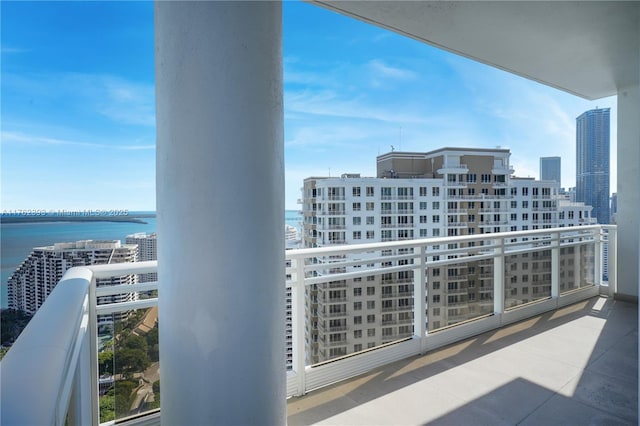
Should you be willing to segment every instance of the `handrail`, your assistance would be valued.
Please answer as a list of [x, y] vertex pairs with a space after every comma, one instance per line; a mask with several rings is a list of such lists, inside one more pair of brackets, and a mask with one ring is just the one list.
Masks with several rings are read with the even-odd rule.
[[[87, 336], [88, 318], [88, 296], [92, 272], [85, 268], [71, 268], [64, 276], [15, 342], [0, 364], [2, 372], [1, 391], [1, 424], [6, 425], [65, 425], [76, 367], [82, 346]], [[88, 419], [75, 418], [81, 424]], [[29, 409], [24, 409], [27, 400]]]
[[[292, 277], [282, 282], [291, 290], [293, 369], [287, 376], [291, 383], [291, 394], [306, 393], [308, 379], [315, 384], [344, 379], [362, 369], [388, 361], [384, 351], [396, 351], [396, 357], [419, 353], [476, 332], [468, 324], [452, 325], [445, 331], [425, 331], [424, 318], [417, 314], [425, 311], [424, 287], [418, 286], [406, 296], [411, 298], [411, 306], [394, 306], [393, 311], [416, 310], [411, 321], [394, 319], [393, 323], [414, 323], [415, 334], [401, 343], [404, 349], [392, 349], [394, 344], [383, 345], [357, 355], [368, 359], [360, 366], [354, 367], [360, 358], [354, 358], [351, 354], [311, 366], [305, 364], [304, 337], [305, 286], [369, 275], [379, 275], [403, 271], [412, 271], [413, 283], [423, 282], [429, 268], [450, 264], [484, 260], [494, 269], [487, 275], [494, 280], [486, 290], [492, 294], [492, 299], [480, 302], [494, 307], [491, 313], [482, 317], [486, 324], [477, 329], [499, 326], [501, 317], [515, 318], [517, 308], [538, 312], [532, 304], [505, 309], [505, 258], [514, 254], [551, 249], [552, 275], [551, 296], [544, 299], [545, 306], [558, 306], [559, 299], [576, 300], [573, 294], [559, 294], [558, 285], [559, 248], [582, 244], [594, 244], [597, 252], [603, 240], [603, 230], [609, 231], [610, 262], [615, 262], [615, 226], [592, 225], [579, 227], [559, 228], [454, 237], [447, 237], [295, 250], [286, 251], [287, 271]], [[96, 315], [157, 305], [157, 298], [95, 306], [98, 297], [125, 292], [157, 289], [157, 283], [95, 287], [96, 280], [121, 275], [157, 272], [157, 261], [80, 267], [71, 269], [67, 272], [0, 364], [2, 369], [1, 424], [64, 424], [68, 417], [70, 424], [97, 424], [97, 349], [88, 342], [96, 343]], [[353, 271], [326, 274], [321, 269], [353, 267]], [[615, 268], [610, 273], [609, 292], [615, 291]], [[308, 260], [323, 257], [332, 261], [328, 263], [313, 263]], [[462, 243], [483, 241], [484, 245], [461, 247]], [[324, 317], [343, 316], [347, 313], [317, 313]], [[599, 263], [595, 262], [595, 282], [599, 283]], [[382, 250], [404, 250], [385, 254]], [[431, 256], [440, 256], [442, 260], [429, 260]], [[594, 291], [583, 292], [585, 298]], [[47, 358], [47, 363], [42, 362], [43, 353]], [[26, 400], [31, 408], [24, 410]]]

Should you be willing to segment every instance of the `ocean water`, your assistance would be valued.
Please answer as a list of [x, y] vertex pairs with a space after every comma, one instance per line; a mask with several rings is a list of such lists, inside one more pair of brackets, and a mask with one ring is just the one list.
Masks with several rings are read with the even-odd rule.
[[[7, 282], [9, 277], [20, 264], [31, 252], [34, 247], [38, 247], [52, 245], [57, 242], [68, 242], [91, 239], [96, 240], [120, 240], [124, 242], [126, 236], [133, 233], [142, 232], [156, 232], [156, 218], [142, 218], [147, 224], [115, 222], [62, 222], [15, 224], [0, 224], [0, 258], [1, 262], [0, 303], [2, 308], [7, 308]], [[285, 215], [285, 222], [299, 229], [300, 215], [294, 210], [286, 210]]]

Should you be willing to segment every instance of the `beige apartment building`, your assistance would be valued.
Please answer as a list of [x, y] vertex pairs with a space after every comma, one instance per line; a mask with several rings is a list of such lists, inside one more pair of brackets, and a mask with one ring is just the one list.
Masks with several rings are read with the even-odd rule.
[[[478, 234], [581, 225], [594, 223], [590, 216], [591, 207], [567, 201], [553, 181], [514, 178], [509, 149], [443, 148], [428, 152], [390, 152], [377, 157], [377, 177], [365, 178], [357, 174], [344, 174], [340, 178], [314, 177], [305, 179], [303, 189], [303, 242], [305, 247], [312, 247]], [[404, 270], [312, 285], [307, 288], [306, 334], [308, 363], [314, 364], [412, 336], [413, 330], [414, 277], [412, 271]], [[432, 267], [428, 267], [424, 283], [427, 296], [427, 327], [431, 332], [493, 311], [493, 260], [465, 261], [458, 264], [438, 265], [438, 256], [426, 256]], [[510, 307], [550, 296], [551, 276], [550, 250], [532, 253], [532, 258], [524, 258], [525, 254], [510, 256], [505, 265], [505, 307]], [[561, 253], [561, 288], [568, 286], [574, 273], [589, 274], [588, 253], [575, 253], [570, 246]], [[448, 243], [450, 249], [466, 249], [469, 254], [482, 248]], [[395, 256], [406, 254], [409, 249], [386, 250], [381, 255]], [[402, 261], [384, 262], [383, 266], [402, 266]], [[319, 263], [329, 263], [331, 259], [322, 258]], [[343, 268], [339, 272], [350, 272]]]

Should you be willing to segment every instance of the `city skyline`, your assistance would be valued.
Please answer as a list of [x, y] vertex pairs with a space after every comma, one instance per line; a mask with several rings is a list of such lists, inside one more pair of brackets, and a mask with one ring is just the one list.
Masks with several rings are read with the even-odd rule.
[[[354, 171], [373, 176], [375, 171], [367, 159], [387, 151], [426, 151], [440, 146], [505, 147], [513, 149], [512, 163], [522, 176], [538, 176], [537, 159], [542, 155], [563, 157], [563, 185], [575, 185], [575, 116], [598, 105], [389, 32], [300, 2], [283, 2], [283, 19], [286, 200], [285, 209], [296, 209], [304, 176], [315, 175], [337, 175]], [[2, 122], [2, 209], [40, 209], [127, 208], [131, 210], [155, 210], [155, 155], [153, 33], [153, 3], [3, 3], [2, 24]], [[616, 98], [599, 99], [598, 106], [611, 108], [611, 170], [616, 168]], [[611, 174], [611, 192], [616, 191], [616, 173]]]

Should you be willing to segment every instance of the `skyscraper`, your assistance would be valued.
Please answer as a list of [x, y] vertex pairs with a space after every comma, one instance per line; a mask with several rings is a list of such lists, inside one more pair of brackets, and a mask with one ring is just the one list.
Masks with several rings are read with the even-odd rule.
[[576, 201], [584, 203], [593, 207], [592, 216], [597, 218], [598, 223], [603, 224], [610, 223], [609, 199], [610, 195], [610, 108], [589, 110], [577, 117], [576, 122]]
[[[95, 240], [84, 240], [84, 241], [56, 243], [52, 246], [36, 247], [12, 274], [8, 280], [8, 307], [12, 309], [21, 310], [33, 315], [41, 306], [68, 269], [77, 266], [134, 262], [138, 260], [138, 248], [134, 245], [123, 244], [118, 240], [101, 241]], [[100, 286], [107, 285], [133, 284], [137, 282], [136, 276], [128, 274], [105, 279], [98, 279], [96, 285]], [[98, 297], [98, 304], [123, 302], [137, 299], [137, 293], [133, 292], [118, 295]]]
[[[138, 261], [148, 261], [157, 260], [157, 237], [156, 233], [147, 234], [145, 233], [134, 233], [136, 234], [127, 235], [125, 240], [128, 245], [138, 245]], [[145, 274], [138, 274], [138, 282], [152, 282], [157, 281], [157, 273], [149, 273]]]
[[540, 180], [550, 180], [558, 182], [558, 187], [561, 187], [561, 157], [540, 157]]

